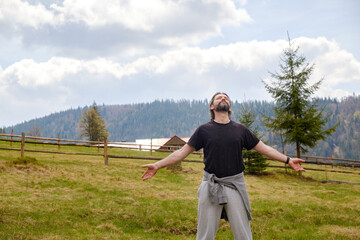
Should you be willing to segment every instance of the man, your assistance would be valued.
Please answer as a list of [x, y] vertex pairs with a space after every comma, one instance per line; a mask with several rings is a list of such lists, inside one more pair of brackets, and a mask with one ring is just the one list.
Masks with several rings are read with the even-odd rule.
[[142, 166], [147, 169], [141, 179], [146, 180], [154, 176], [159, 169], [176, 163], [187, 157], [191, 152], [203, 148], [204, 154], [204, 177], [198, 191], [199, 202], [198, 203], [198, 220], [197, 239], [202, 240], [215, 239], [219, 223], [220, 218], [224, 213], [230, 224], [235, 239], [252, 239], [250, 224], [251, 216], [250, 205], [243, 175], [244, 168], [245, 168], [242, 157], [242, 150], [244, 146], [248, 150], [253, 149], [268, 157], [288, 164], [296, 171], [304, 171], [300, 164], [303, 160], [296, 158], [289, 158], [271, 147], [266, 145], [261, 141], [248, 129], [243, 125], [235, 122], [231, 120], [231, 107], [230, 100], [227, 94], [218, 92], [212, 98], [210, 102], [210, 109], [211, 121], [200, 126], [191, 137], [187, 144], [167, 157], [155, 163]]

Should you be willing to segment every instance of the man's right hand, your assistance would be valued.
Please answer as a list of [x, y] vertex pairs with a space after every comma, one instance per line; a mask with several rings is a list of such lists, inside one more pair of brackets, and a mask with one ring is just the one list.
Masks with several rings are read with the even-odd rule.
[[146, 180], [154, 176], [158, 170], [159, 168], [154, 164], [146, 164], [148, 165], [143, 165], [142, 168], [147, 168], [147, 169], [143, 175], [142, 174], [142, 179], [145, 180]]
[[185, 144], [182, 148], [170, 154], [170, 155], [154, 164], [150, 164], [144, 165], [142, 167], [147, 169], [143, 175], [142, 176], [142, 180], [146, 180], [154, 176], [159, 169], [176, 163], [186, 158], [189, 154], [195, 150], [194, 148], [187, 144]]

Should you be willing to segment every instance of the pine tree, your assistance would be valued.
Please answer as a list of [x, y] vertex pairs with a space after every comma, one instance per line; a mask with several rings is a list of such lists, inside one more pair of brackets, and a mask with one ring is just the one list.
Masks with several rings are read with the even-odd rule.
[[264, 115], [264, 125], [276, 132], [282, 132], [285, 143], [296, 143], [296, 155], [300, 158], [300, 154], [308, 151], [307, 147], [313, 148], [319, 140], [323, 140], [335, 130], [337, 125], [324, 130], [322, 129], [327, 122], [329, 117], [323, 117], [323, 109], [319, 111], [316, 103], [311, 102], [311, 96], [319, 87], [323, 79], [310, 86], [309, 85], [309, 80], [314, 68], [314, 64], [306, 63], [306, 58], [298, 53], [300, 46], [296, 47], [289, 37], [289, 47], [284, 50], [280, 65], [281, 73], [270, 73], [272, 78], [278, 80], [268, 84], [264, 82], [267, 90], [275, 100], [276, 106], [274, 107], [275, 117], [271, 118]]
[[[243, 155], [245, 166], [245, 174], [259, 174], [263, 173], [268, 165], [267, 160], [264, 156], [257, 152], [253, 150], [251, 150], [243, 149]], [[255, 120], [255, 117], [252, 112], [248, 110], [246, 104], [245, 103], [242, 108], [241, 114], [239, 118], [239, 121], [252, 131], [258, 138], [262, 138], [259, 135], [257, 127], [254, 127], [253, 124]]]
[[88, 109], [83, 112], [82, 115], [80, 122], [79, 121], [79, 126], [81, 130], [80, 135], [80, 137], [87, 137], [89, 141], [101, 141], [108, 137], [109, 135], [108, 130], [107, 132], [106, 127], [105, 120], [100, 116], [96, 103], [94, 102], [91, 108]]

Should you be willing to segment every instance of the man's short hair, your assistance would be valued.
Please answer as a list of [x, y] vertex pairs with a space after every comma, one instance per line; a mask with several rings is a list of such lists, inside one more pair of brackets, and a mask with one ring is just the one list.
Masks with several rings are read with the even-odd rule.
[[[217, 95], [222, 94], [227, 96], [229, 100], [230, 104], [230, 108], [231, 106], [230, 98], [226, 93], [222, 92], [218, 92], [216, 93], [215, 93], [211, 99], [209, 106], [209, 110], [211, 119], [212, 121], [215, 117], [214, 109], [213, 111], [212, 109], [211, 111], [210, 106], [214, 104], [214, 100]], [[228, 113], [229, 117], [229, 119], [231, 119], [231, 115], [232, 113], [230, 109], [229, 109]]]

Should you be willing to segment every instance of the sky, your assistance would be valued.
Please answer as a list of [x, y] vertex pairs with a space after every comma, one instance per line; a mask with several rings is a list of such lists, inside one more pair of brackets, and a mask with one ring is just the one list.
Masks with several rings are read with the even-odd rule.
[[94, 101], [99, 105], [128, 104], [148, 102], [164, 99], [183, 100], [207, 100], [217, 91], [227, 92], [233, 101], [262, 100], [273, 101], [263, 82], [272, 82], [270, 72], [278, 72], [282, 52], [288, 45], [288, 32], [292, 41], [300, 47], [299, 51], [314, 68], [309, 84], [324, 79], [314, 97], [328, 97], [342, 99], [348, 95], [360, 95], [360, 0], [305, 0], [301, 1], [273, 0], [106, 0], [0, 0], [0, 126], [8, 127], [26, 121], [69, 109], [91, 105]]

